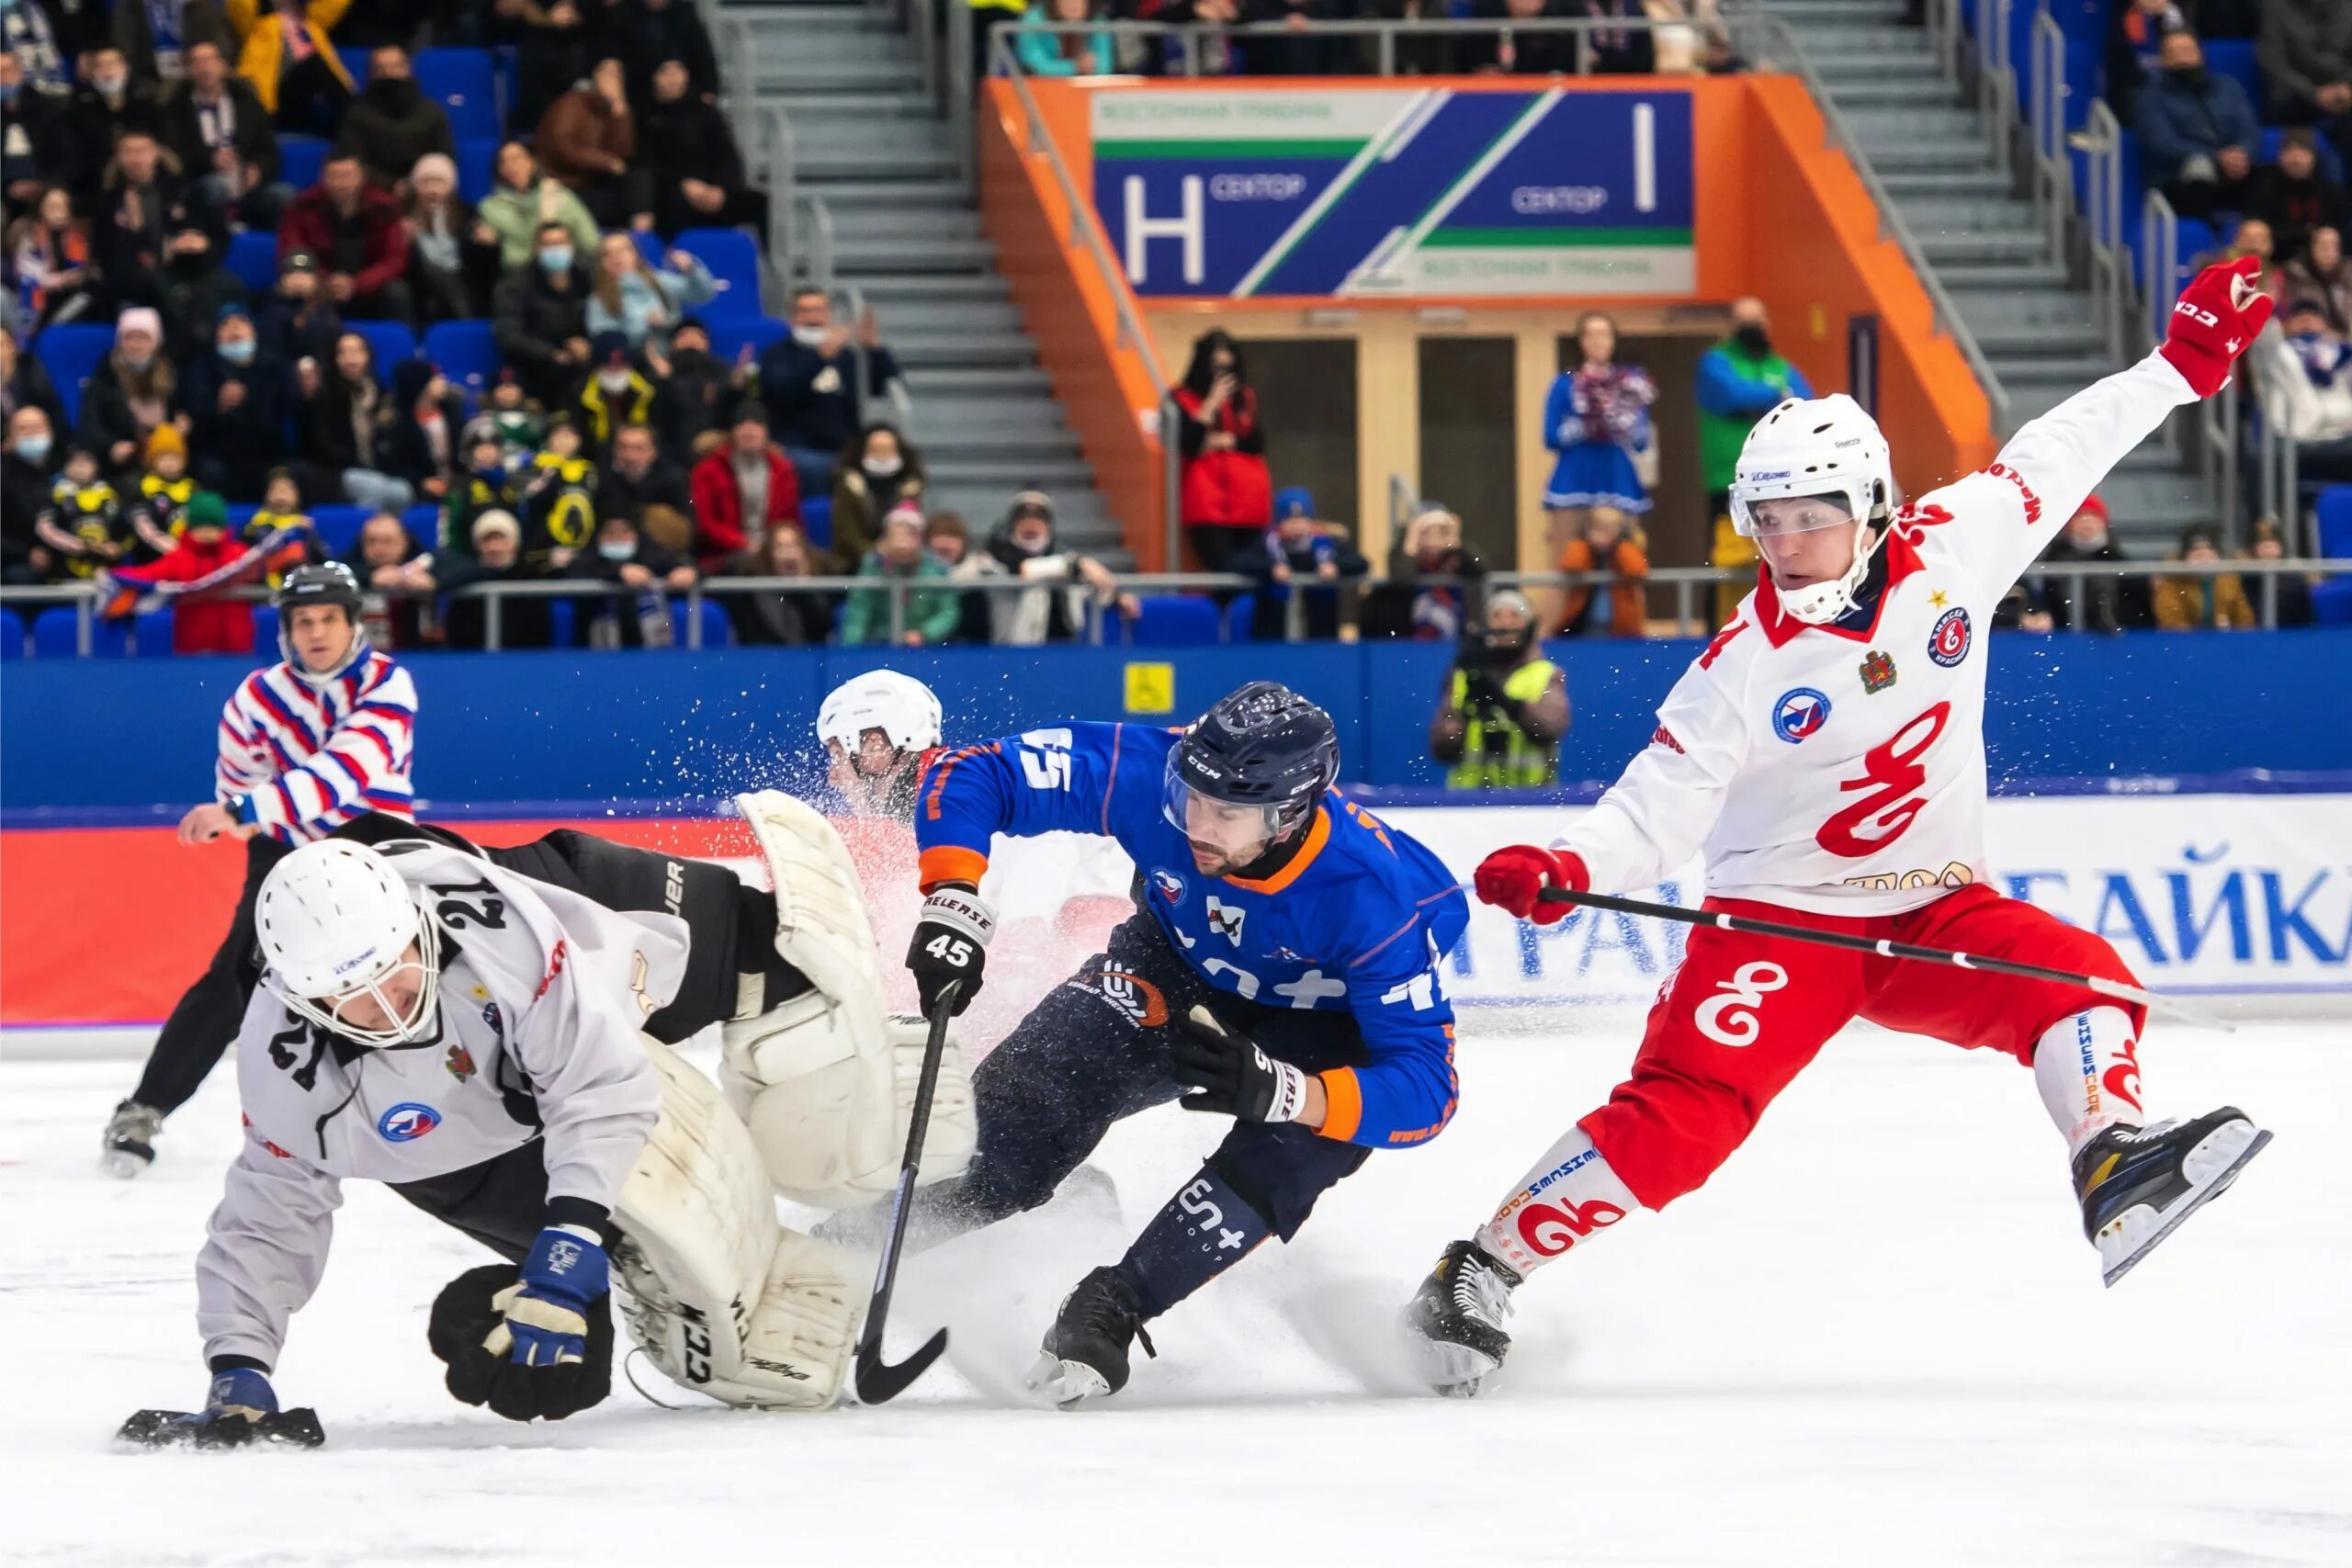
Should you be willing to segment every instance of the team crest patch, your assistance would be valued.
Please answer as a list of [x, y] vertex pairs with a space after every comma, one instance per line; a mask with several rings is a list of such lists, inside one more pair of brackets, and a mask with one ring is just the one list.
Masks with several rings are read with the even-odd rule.
[[403, 1102], [387, 1111], [378, 1122], [379, 1134], [391, 1143], [407, 1143], [423, 1137], [439, 1126], [442, 1119], [436, 1110], [420, 1103]]
[[1775, 705], [1772, 716], [1773, 731], [1781, 740], [1792, 744], [1799, 743], [1816, 732], [1824, 726], [1831, 711], [1831, 703], [1826, 694], [1815, 689], [1799, 687], [1785, 693]]
[[1187, 886], [1183, 878], [1174, 872], [1163, 867], [1155, 867], [1150, 874], [1153, 890], [1163, 901], [1171, 906], [1181, 903], [1185, 897]]
[[1875, 694], [1894, 685], [1897, 679], [1897, 670], [1892, 658], [1884, 651], [1873, 649], [1860, 662], [1860, 671], [1866, 694]]
[[452, 1043], [445, 1058], [445, 1066], [451, 1075], [460, 1083], [467, 1081], [477, 1072], [477, 1066], [469, 1052], [462, 1043]]
[[486, 1025], [502, 1042], [504, 1037], [503, 1013], [494, 1000], [484, 1003], [481, 1015]]
[[1212, 931], [1224, 936], [1237, 947], [1241, 943], [1243, 924], [1247, 912], [1245, 908], [1225, 905], [1214, 895], [1209, 895], [1205, 904], [1206, 916]]
[[1972, 626], [1968, 610], [1956, 606], [1946, 611], [1936, 622], [1928, 644], [1928, 656], [1939, 666], [1948, 668], [1957, 666], [1967, 657], [1972, 640]]

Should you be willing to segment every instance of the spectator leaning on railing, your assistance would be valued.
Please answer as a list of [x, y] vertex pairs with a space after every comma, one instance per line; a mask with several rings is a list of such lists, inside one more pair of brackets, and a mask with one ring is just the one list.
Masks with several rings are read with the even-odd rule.
[[[477, 650], [486, 646], [487, 602], [481, 597], [464, 594], [459, 591], [481, 585], [537, 581], [544, 575], [521, 558], [522, 530], [514, 515], [496, 508], [477, 515], [470, 528], [471, 557], [437, 574], [447, 594], [445, 629], [448, 648]], [[547, 648], [552, 641], [552, 614], [549, 600], [537, 596], [508, 596], [501, 603], [501, 647], [508, 649]]]
[[[228, 534], [225, 503], [217, 493], [203, 491], [191, 495], [179, 535], [166, 553], [147, 564], [121, 568], [109, 574], [117, 583], [139, 590], [164, 584], [187, 584], [209, 578], [249, 555], [247, 545]], [[241, 600], [220, 597], [222, 591], [244, 585], [257, 578], [263, 561], [253, 559], [251, 571], [236, 574], [215, 586], [170, 600], [175, 654], [250, 654], [253, 645], [252, 608]]]
[[[2248, 593], [2257, 596], [2267, 591], [2276, 593], [2276, 626], [2282, 628], [2312, 626], [2314, 616], [2311, 578], [2298, 573], [2282, 573], [2269, 580], [2276, 587], [2267, 590], [2260, 579], [2248, 581]], [[2287, 558], [2286, 542], [2277, 522], [2263, 517], [2253, 524], [2248, 558], [2256, 561], [2273, 562]]]
[[[1759, 558], [1752, 543], [1739, 535], [1730, 517], [1729, 491], [1740, 450], [1758, 419], [1789, 397], [1811, 399], [1814, 390], [1803, 374], [1773, 350], [1767, 310], [1761, 299], [1746, 296], [1731, 305], [1733, 333], [1701, 359], [1696, 384], [1702, 476], [1714, 533], [1710, 559], [1717, 567], [1749, 568]], [[1728, 624], [1747, 589], [1736, 581], [1720, 584], [1716, 591], [1716, 622]]]
[[699, 580], [694, 566], [684, 557], [644, 536], [626, 513], [611, 512], [598, 525], [594, 548], [575, 557], [570, 574], [598, 581], [631, 592], [613, 595], [594, 604], [586, 640], [591, 648], [670, 646], [674, 638], [666, 594], [689, 591]]
[[1455, 641], [1475, 623], [1486, 565], [1477, 552], [1464, 542], [1459, 516], [1436, 502], [1427, 502], [1407, 524], [1390, 552], [1387, 581], [1375, 588], [1366, 600], [1363, 630], [1364, 637]]
[[[904, 504], [886, 516], [880, 540], [857, 570], [858, 577], [876, 580], [877, 586], [850, 592], [842, 616], [842, 641], [846, 644], [898, 644], [909, 647], [933, 646], [952, 639], [961, 615], [957, 594], [947, 588], [948, 568], [923, 547], [923, 520], [918, 509]], [[904, 589], [899, 633], [893, 638], [891, 600], [898, 590]]]
[[1041, 30], [1047, 24], [1081, 24], [1092, 19], [1091, 0], [1035, 0], [1015, 25], [1014, 50], [1023, 71], [1032, 75], [1052, 77], [1089, 77], [1114, 73], [1118, 69], [1115, 42], [1108, 30], [1057, 35]]
[[1543, 657], [1535, 637], [1534, 612], [1526, 598], [1513, 590], [1501, 590], [1488, 597], [1483, 624], [1464, 638], [1428, 739], [1432, 759], [1449, 765], [1448, 783], [1458, 789], [1545, 785], [1558, 778], [1558, 744], [1569, 728], [1570, 711], [1564, 671]]
[[1589, 585], [1572, 585], [1565, 588], [1554, 636], [1642, 637], [1645, 631], [1645, 584], [1649, 565], [1641, 532], [1623, 513], [1611, 507], [1596, 507], [1589, 513], [1583, 536], [1567, 540], [1558, 560], [1559, 570], [1571, 573], [1603, 571], [1617, 573], [1618, 581], [1600, 590]]
[[[1004, 518], [990, 533], [982, 551], [973, 553], [980, 563], [979, 578], [1006, 577], [1035, 585], [1023, 591], [988, 593], [991, 642], [1001, 646], [1027, 646], [1078, 639], [1086, 635], [1088, 620], [1098, 605], [1109, 604], [1131, 619], [1139, 607], [1132, 595], [1119, 592], [1114, 574], [1092, 558], [1058, 548], [1053, 503], [1043, 491], [1026, 491], [1014, 495]], [[956, 624], [962, 623], [963, 607], [957, 603]], [[888, 515], [905, 515], [903, 506]], [[948, 633], [928, 640], [945, 640]]]
[[424, 628], [431, 612], [431, 597], [436, 589], [433, 556], [409, 534], [399, 517], [379, 511], [365, 523], [345, 560], [362, 587], [361, 621], [371, 645], [385, 649], [414, 649], [425, 643]]
[[[2155, 622], [2162, 630], [2248, 629], [2260, 624], [2238, 575], [2226, 574], [2158, 577], [2152, 583]], [[2211, 565], [2222, 562], [2215, 532], [2208, 526], [2197, 524], [2184, 532], [2177, 559], [2184, 564]]]
[[1231, 570], [1260, 579], [1252, 607], [1250, 636], [1256, 640], [1278, 640], [1287, 636], [1289, 602], [1294, 594], [1299, 595], [1304, 637], [1326, 641], [1340, 636], [1340, 579], [1361, 577], [1369, 565], [1351, 545], [1343, 529], [1317, 519], [1311, 491], [1296, 485], [1276, 491], [1273, 502], [1274, 523], [1258, 544], [1237, 558]]
[[[750, 645], [810, 646], [824, 644], [831, 634], [835, 599], [831, 594], [767, 591], [729, 594], [723, 600], [739, 641]], [[740, 576], [797, 578], [817, 575], [810, 549], [797, 523], [784, 520], [768, 528], [756, 549], [735, 558], [728, 570]]]
[[[2018, 625], [2028, 631], [2075, 629], [2109, 633], [2154, 625], [2147, 579], [2088, 572], [2080, 579], [2081, 601], [2075, 599], [2075, 581], [2062, 572], [2025, 582], [2025, 609]], [[2074, 565], [2120, 565], [2132, 559], [2113, 538], [2107, 504], [2095, 494], [2085, 501], [2061, 533], [2045, 549], [2039, 564], [2058, 570]]]

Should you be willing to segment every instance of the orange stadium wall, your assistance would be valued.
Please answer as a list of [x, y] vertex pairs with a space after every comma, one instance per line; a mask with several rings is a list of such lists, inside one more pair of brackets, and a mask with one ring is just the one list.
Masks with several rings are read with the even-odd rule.
[[[1561, 80], [1563, 91], [1679, 93], [1690, 97], [1695, 176], [1692, 218], [1695, 287], [1686, 294], [1531, 297], [1153, 297], [1142, 306], [1157, 317], [1181, 311], [1204, 328], [1218, 317], [1342, 308], [1359, 312], [1555, 309], [1565, 319], [1588, 307], [1719, 308], [1745, 293], [1761, 297], [1772, 311], [1776, 341], [1820, 390], [1846, 389], [1848, 325], [1856, 315], [1880, 321], [1880, 420], [1896, 454], [1898, 479], [1910, 494], [1983, 465], [1995, 450], [1988, 406], [1955, 344], [1936, 332], [1927, 293], [1896, 245], [1879, 237], [1878, 213], [1849, 160], [1827, 146], [1824, 121], [1798, 78], [1758, 74], [1736, 78]], [[1070, 222], [1093, 223], [1092, 94], [1232, 92], [1239, 88], [1393, 91], [1395, 83], [1257, 80], [1136, 84], [1033, 80], [1028, 85], [1085, 210], [1070, 214], [1043, 155], [1024, 152], [1023, 118], [1010, 84], [991, 81], [978, 115], [983, 218], [1048, 371], [1139, 560], [1160, 563], [1159, 451], [1149, 374], [1131, 345], [1118, 344], [1112, 288], [1135, 300], [1123, 276], [1103, 281]], [[1458, 93], [1526, 91], [1529, 83], [1506, 77], [1416, 81]]]

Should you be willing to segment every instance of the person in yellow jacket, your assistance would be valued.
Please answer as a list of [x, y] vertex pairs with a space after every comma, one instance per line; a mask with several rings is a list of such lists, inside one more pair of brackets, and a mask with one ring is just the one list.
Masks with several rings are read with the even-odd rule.
[[1558, 778], [1558, 749], [1571, 718], [1564, 671], [1544, 658], [1535, 637], [1536, 618], [1531, 604], [1519, 592], [1505, 590], [1489, 596], [1482, 628], [1466, 639], [1430, 731], [1430, 750], [1434, 760], [1449, 765], [1448, 784], [1458, 790], [1551, 784]]
[[[2156, 577], [2151, 587], [2156, 626], [2164, 630], [2247, 629], [2261, 625], [2238, 574]], [[2177, 559], [2187, 564], [2212, 565], [2222, 560], [2213, 530], [2197, 524], [2185, 532]]]
[[225, 0], [225, 17], [241, 42], [236, 70], [248, 82], [281, 132], [334, 137], [343, 113], [354, 96], [355, 85], [336, 52], [329, 33], [351, 6], [348, 0]]

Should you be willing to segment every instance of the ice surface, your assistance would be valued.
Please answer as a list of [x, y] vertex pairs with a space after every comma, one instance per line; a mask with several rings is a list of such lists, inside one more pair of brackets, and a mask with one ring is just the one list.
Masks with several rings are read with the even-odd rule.
[[424, 1343], [424, 1308], [440, 1283], [483, 1256], [379, 1189], [353, 1184], [324, 1290], [297, 1322], [277, 1382], [286, 1401], [319, 1408], [330, 1446], [313, 1454], [125, 1454], [107, 1437], [132, 1408], [201, 1400], [189, 1266], [238, 1128], [230, 1072], [170, 1122], [157, 1168], [129, 1185], [96, 1174], [96, 1133], [134, 1074], [125, 1062], [0, 1062], [1, 1506], [7, 1563], [153, 1565], [1087, 1564], [1264, 1562], [1807, 1565], [2352, 1563], [2352, 1100], [2341, 1021], [2251, 1024], [2232, 1036], [2158, 1026], [2141, 1052], [2154, 1105], [2169, 1111], [2239, 1102], [2278, 1134], [2239, 1184], [2112, 1292], [2101, 1290], [2030, 1076], [2005, 1059], [1858, 1028], [1835, 1042], [1709, 1188], [1559, 1262], [1521, 1292], [1513, 1361], [1487, 1398], [1457, 1404], [1411, 1393], [1387, 1339], [1391, 1315], [1445, 1241], [1476, 1224], [1564, 1124], [1603, 1095], [1631, 1053], [1633, 1014], [1581, 1015], [1567, 1033], [1464, 1040], [1462, 1111], [1431, 1146], [1378, 1156], [1326, 1201], [1296, 1247], [1271, 1248], [1162, 1322], [1127, 1393], [1074, 1416], [1027, 1407], [1018, 1381], [1062, 1292], [1122, 1243], [1215, 1141], [1220, 1124], [1169, 1108], [1122, 1127], [1101, 1154], [1125, 1211], [1050, 1210], [910, 1260], [903, 1272], [894, 1349], [944, 1321], [956, 1332], [951, 1361], [891, 1406], [811, 1417], [655, 1409], [629, 1391], [560, 1426], [520, 1428], [449, 1400]]

